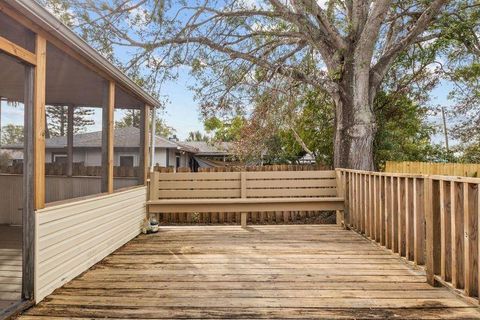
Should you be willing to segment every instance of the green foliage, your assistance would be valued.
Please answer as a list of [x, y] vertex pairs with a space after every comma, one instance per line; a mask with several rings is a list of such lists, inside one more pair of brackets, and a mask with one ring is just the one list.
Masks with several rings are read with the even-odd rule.
[[234, 141], [238, 141], [241, 136], [241, 131], [245, 123], [244, 117], [238, 115], [229, 120], [222, 120], [216, 117], [210, 117], [204, 121], [204, 127], [207, 133], [213, 134], [213, 140], [218, 141], [227, 142]]
[[[140, 128], [140, 118], [141, 114], [140, 110], [129, 109], [125, 113], [124, 117], [118, 121], [115, 121], [115, 127], [120, 128], [131, 127]], [[157, 117], [156, 120], [156, 135], [165, 137], [169, 137], [173, 135], [176, 131], [173, 127], [168, 126], [164, 120]], [[151, 120], [150, 122], [150, 128], [151, 126]]]
[[[375, 164], [377, 168], [382, 168], [387, 160], [402, 161], [444, 161], [453, 160], [451, 155], [446, 155], [441, 146], [431, 144], [431, 136], [436, 132], [435, 127], [426, 123], [427, 109], [419, 106], [406, 95], [392, 94], [380, 92], [375, 102], [375, 112], [378, 130], [374, 141]], [[334, 107], [324, 94], [316, 91], [309, 91], [299, 102], [303, 107], [291, 126], [278, 126], [272, 135], [265, 135], [263, 157], [258, 154], [252, 158], [262, 157], [265, 163], [295, 163], [307, 153], [295, 137], [294, 130], [315, 158], [317, 163], [333, 166], [334, 117]], [[248, 153], [248, 148], [243, 148], [244, 152]], [[254, 136], [248, 136], [248, 139], [254, 139]]]
[[17, 144], [23, 144], [24, 140], [24, 127], [21, 125], [17, 125], [9, 124], [7, 125], [2, 127], [1, 132], [1, 144], [2, 146], [6, 145]]
[[468, 163], [480, 163], [480, 141], [477, 140], [473, 142], [462, 148], [461, 149], [459, 153], [461, 154], [458, 158], [457, 162]]
[[441, 146], [431, 144], [431, 137], [435, 132], [435, 128], [425, 122], [427, 112], [427, 108], [422, 108], [406, 96], [398, 96], [394, 97], [383, 92], [378, 94], [375, 104], [378, 130], [375, 139], [374, 147], [375, 149], [375, 163], [378, 168], [383, 168], [386, 161], [390, 160], [395, 161], [435, 161], [446, 160]]
[[[46, 109], [47, 125], [46, 134], [46, 138], [57, 136], [66, 136], [67, 132], [68, 122], [68, 106], [47, 106]], [[94, 115], [94, 109], [88, 108], [78, 107], [74, 109], [74, 118], [73, 122], [74, 126], [74, 134], [77, 133], [84, 132], [87, 128], [87, 127], [95, 124], [95, 121], [90, 117]]]
[[266, 143], [266, 152], [264, 155], [264, 161], [271, 164], [294, 163], [301, 159], [307, 153], [294, 135], [293, 130], [297, 133], [299, 137], [312, 153], [318, 163], [329, 165], [333, 165], [333, 104], [331, 104], [324, 94], [316, 91], [310, 91], [298, 102], [304, 106], [301, 112], [290, 126], [278, 130]]
[[462, 9], [450, 15], [443, 16], [440, 22], [442, 33], [438, 41], [442, 46], [441, 54], [443, 58], [442, 69], [442, 76], [453, 84], [449, 97], [453, 103], [449, 111], [449, 116], [457, 118], [451, 130], [450, 135], [461, 143], [455, 149], [461, 161], [469, 162], [478, 159], [478, 151], [480, 147], [480, 21], [480, 0], [456, 0]]
[[209, 142], [210, 140], [208, 136], [203, 134], [199, 131], [192, 131], [191, 133], [190, 131], [186, 140], [187, 141], [192, 141], [190, 142], [196, 141], [200, 141]]
[[139, 110], [135, 110], [131, 109], [125, 112], [125, 114], [121, 120], [117, 121], [115, 121], [115, 127], [118, 128], [122, 128], [131, 127], [140, 128], [140, 118], [141, 114]]

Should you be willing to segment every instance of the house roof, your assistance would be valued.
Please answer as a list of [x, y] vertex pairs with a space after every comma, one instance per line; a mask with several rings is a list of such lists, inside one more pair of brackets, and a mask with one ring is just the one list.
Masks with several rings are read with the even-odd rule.
[[[114, 128], [114, 148], [134, 148], [139, 146], [140, 142], [140, 129], [133, 127], [127, 127], [123, 128]], [[102, 134], [101, 130], [96, 132], [82, 133], [74, 135], [74, 142], [73, 144], [75, 148], [100, 148], [102, 144]], [[156, 136], [155, 147], [160, 148], [170, 148], [179, 149], [191, 152], [196, 151], [185, 148], [181, 145], [164, 137]], [[54, 137], [46, 140], [46, 149], [59, 149], [67, 147], [67, 136], [62, 136], [60, 137]], [[5, 145], [1, 148], [10, 149], [18, 149], [23, 148], [23, 145]]]
[[[39, 26], [66, 46], [77, 54], [81, 56], [90, 63], [97, 69], [110, 77], [114, 80], [129, 93], [133, 93], [145, 103], [151, 106], [160, 106], [158, 100], [153, 97], [136, 84], [128, 77], [74, 32], [65, 25], [36, 1], [28, 0], [6, 0], [6, 3], [25, 17]], [[51, 103], [68, 103], [67, 99], [59, 93], [58, 94], [61, 101], [56, 101], [56, 93], [51, 90], [47, 91], [47, 100], [52, 100]], [[70, 64], [72, 69], [66, 72], [70, 78], [82, 69]], [[54, 55], [55, 51], [53, 46], [49, 45], [50, 51], [48, 55], [57, 60], [60, 59]], [[83, 97], [73, 97], [87, 104], [89, 102], [84, 95]], [[126, 104], [132, 103], [131, 99], [124, 99]], [[79, 75], [78, 77], [83, 79], [88, 77]], [[117, 100], [122, 101], [121, 93]], [[95, 90], [96, 82], [95, 86], [89, 89]], [[54, 96], [49, 99], [49, 95]], [[65, 67], [60, 63], [61, 66]]]
[[182, 141], [181, 144], [197, 149], [196, 155], [201, 156], [216, 156], [231, 155], [232, 143], [228, 142], [215, 142], [193, 141]]

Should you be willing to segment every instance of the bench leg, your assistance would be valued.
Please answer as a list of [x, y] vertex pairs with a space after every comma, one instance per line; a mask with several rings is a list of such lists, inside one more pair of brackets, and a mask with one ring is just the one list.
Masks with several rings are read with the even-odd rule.
[[242, 228], [246, 228], [247, 224], [247, 214], [246, 212], [242, 212], [241, 215], [241, 226]]
[[342, 210], [337, 210], [336, 213], [336, 224], [339, 226], [344, 226], [344, 211]]

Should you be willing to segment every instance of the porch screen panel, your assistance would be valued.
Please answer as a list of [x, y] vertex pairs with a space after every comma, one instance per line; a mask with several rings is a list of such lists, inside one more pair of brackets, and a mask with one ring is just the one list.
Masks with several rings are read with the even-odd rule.
[[117, 85], [115, 93], [114, 124], [114, 155], [113, 159], [114, 165], [114, 189], [117, 190], [144, 184], [142, 177], [142, 172], [144, 165], [144, 154], [143, 150], [144, 144], [144, 140], [142, 139], [145, 122], [143, 120], [145, 109], [145, 104], [137, 98], [122, 88]]
[[45, 163], [46, 181], [46, 199], [47, 203], [79, 198], [102, 193], [101, 183], [103, 170], [102, 165], [102, 148], [105, 144], [102, 133], [103, 129], [103, 111], [107, 104], [105, 100], [108, 81], [95, 72], [91, 68], [75, 59], [49, 42], [47, 48], [46, 97]]

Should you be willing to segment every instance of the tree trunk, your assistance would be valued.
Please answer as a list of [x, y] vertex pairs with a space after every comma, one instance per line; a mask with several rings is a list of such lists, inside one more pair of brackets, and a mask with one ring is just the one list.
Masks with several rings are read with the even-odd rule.
[[376, 132], [375, 117], [373, 110], [373, 98], [369, 96], [370, 90], [368, 78], [360, 77], [351, 77], [351, 81], [346, 82], [341, 91], [334, 99], [336, 110], [334, 144], [334, 166], [337, 168], [348, 168], [362, 170], [374, 170], [374, 149], [373, 145]]

